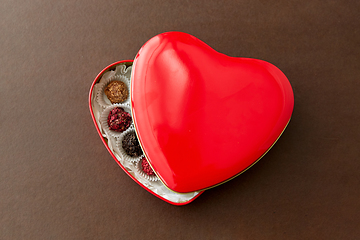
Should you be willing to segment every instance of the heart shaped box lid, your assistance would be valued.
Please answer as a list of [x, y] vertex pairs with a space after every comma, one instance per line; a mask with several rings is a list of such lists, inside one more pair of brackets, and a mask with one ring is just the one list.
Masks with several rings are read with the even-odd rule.
[[131, 79], [131, 98], [132, 114], [138, 138], [148, 161], [159, 178], [169, 189], [181, 193], [192, 192], [211, 188], [227, 181], [242, 173], [254, 164], [270, 149], [280, 136], [290, 120], [294, 103], [293, 91], [287, 78], [278, 68], [268, 62], [256, 59], [230, 57], [216, 51], [200, 40], [188, 34], [180, 32], [167, 32], [154, 37], [144, 44], [135, 58]]

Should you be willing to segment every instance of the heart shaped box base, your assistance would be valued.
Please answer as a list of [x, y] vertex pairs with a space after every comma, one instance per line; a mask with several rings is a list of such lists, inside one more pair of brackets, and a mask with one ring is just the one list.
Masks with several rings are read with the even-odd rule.
[[136, 164], [125, 160], [121, 155], [116, 143], [116, 139], [105, 131], [101, 125], [100, 120], [101, 113], [104, 111], [104, 107], [98, 103], [96, 94], [99, 83], [102, 79], [108, 79], [118, 75], [124, 76], [130, 79], [133, 60], [126, 60], [122, 61], [119, 61], [112, 64], [107, 67], [100, 72], [95, 79], [91, 87], [89, 95], [89, 107], [92, 118], [97, 131], [103, 143], [118, 165], [137, 183], [145, 189], [157, 197], [173, 205], [184, 205], [189, 203], [196, 199], [202, 192], [198, 191], [183, 194], [174, 192], [170, 190], [160, 181], [153, 182], [148, 180], [137, 173], [136, 168]]

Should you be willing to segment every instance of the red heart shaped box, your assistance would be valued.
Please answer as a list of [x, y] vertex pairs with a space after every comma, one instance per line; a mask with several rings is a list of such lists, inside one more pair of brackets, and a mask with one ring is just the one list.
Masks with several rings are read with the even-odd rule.
[[259, 160], [273, 145], [283, 132], [291, 117], [294, 101], [291, 85], [285, 75], [275, 66], [262, 60], [230, 57], [217, 52], [200, 40], [188, 34], [179, 32], [169, 32], [155, 36], [143, 45], [134, 61], [131, 83], [131, 95], [132, 113], [138, 138], [145, 154], [153, 169], [164, 184], [173, 191], [183, 193], [207, 189], [220, 184], [240, 174]]
[[[294, 102], [291, 86], [284, 74], [275, 66], [262, 60], [230, 57], [217, 52], [198, 39], [188, 34], [177, 32], [170, 32], [158, 35], [151, 39], [141, 48], [134, 61], [130, 60], [120, 61], [110, 65], [101, 71], [95, 79], [90, 89], [89, 100], [90, 111], [96, 128], [101, 139], [111, 155], [122, 169], [136, 182], [145, 189], [166, 202], [176, 205], [184, 205], [190, 203], [200, 195], [204, 189], [210, 188], [229, 180], [243, 172], [253, 165], [270, 149], [280, 136], [290, 120]], [[162, 182], [170, 189], [176, 192], [192, 193], [187, 199], [174, 201], [162, 196], [142, 183], [122, 165], [108, 145], [108, 141], [100, 131], [97, 118], [99, 114], [94, 107], [95, 102], [93, 90], [104, 74], [122, 64], [133, 65], [131, 81], [131, 95], [132, 115], [139, 140], [147, 159]]]

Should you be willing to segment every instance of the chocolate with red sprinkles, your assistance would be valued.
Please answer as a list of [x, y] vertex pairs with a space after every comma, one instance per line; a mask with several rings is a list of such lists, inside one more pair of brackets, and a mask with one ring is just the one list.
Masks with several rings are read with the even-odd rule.
[[129, 156], [134, 157], [138, 157], [142, 155], [142, 150], [135, 133], [134, 131], [130, 131], [132, 132], [128, 132], [124, 137], [122, 141], [122, 146], [124, 150]]
[[111, 110], [108, 116], [107, 122], [110, 130], [121, 132], [125, 131], [131, 124], [132, 120], [130, 114], [124, 111], [124, 109], [120, 107], [115, 107], [115, 108]]
[[106, 87], [104, 90], [104, 92], [112, 104], [113, 103], [123, 103], [128, 98], [129, 92], [125, 83], [120, 81], [111, 81]]
[[141, 160], [141, 164], [143, 172], [146, 174], [150, 176], [154, 176], [155, 174], [152, 169], [150, 165], [147, 161], [145, 157], [144, 156]]

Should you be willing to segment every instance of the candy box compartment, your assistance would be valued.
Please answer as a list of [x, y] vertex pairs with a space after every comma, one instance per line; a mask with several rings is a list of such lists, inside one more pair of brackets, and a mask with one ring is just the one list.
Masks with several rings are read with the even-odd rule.
[[131, 77], [131, 70], [133, 60], [122, 60], [124, 61], [119, 61], [112, 64], [103, 69], [96, 77], [91, 86], [89, 97], [89, 106], [91, 115], [96, 129], [103, 143], [110, 154], [119, 166], [124, 170], [126, 174], [130, 177], [137, 183], [145, 189], [157, 197], [171, 204], [176, 205], [184, 205], [189, 203], [196, 199], [203, 191], [199, 191], [190, 193], [181, 194], [183, 193], [177, 193], [170, 190], [159, 181], [150, 183], [139, 176], [136, 173], [135, 165], [131, 163], [125, 161], [120, 157], [117, 149], [115, 140], [111, 137], [106, 135], [99, 122], [99, 120], [102, 108], [96, 101], [96, 95], [94, 89], [104, 75], [108, 74], [115, 71], [117, 66], [125, 66], [127, 71], [124, 75], [129, 78]]

